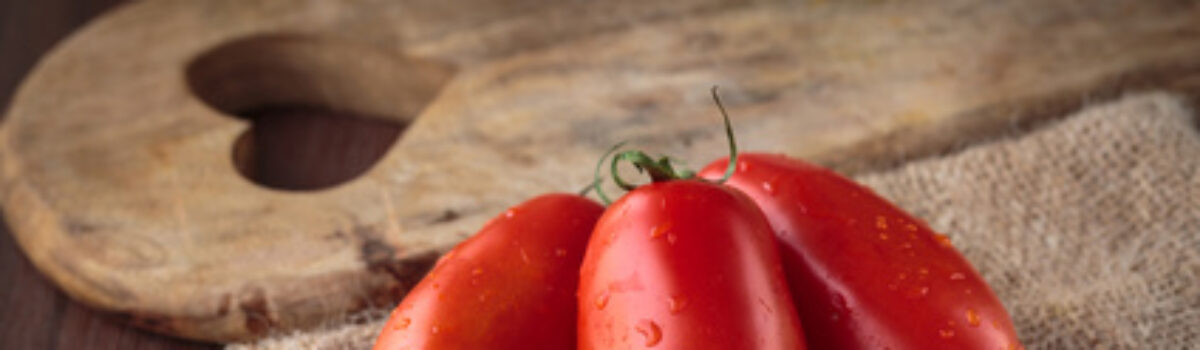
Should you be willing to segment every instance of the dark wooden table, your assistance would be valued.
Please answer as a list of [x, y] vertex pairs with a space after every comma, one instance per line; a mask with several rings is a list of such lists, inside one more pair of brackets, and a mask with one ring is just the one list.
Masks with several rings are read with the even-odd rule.
[[[250, 155], [236, 160], [240, 169], [254, 173], [244, 175], [268, 187], [296, 189], [315, 189], [345, 181], [359, 174], [379, 158], [402, 131], [401, 126], [300, 106], [262, 106], [239, 114], [255, 123], [254, 144], [239, 146], [239, 154]], [[218, 345], [194, 343], [141, 331], [71, 300], [34, 268], [17, 246], [6, 225], [0, 225], [0, 314], [0, 349], [216, 349]], [[18, 85], [41, 56], [60, 40], [105, 11], [120, 5], [121, 0], [0, 0], [0, 106], [6, 110]], [[304, 147], [317, 153], [295, 154], [295, 142], [316, 143], [321, 147]]]

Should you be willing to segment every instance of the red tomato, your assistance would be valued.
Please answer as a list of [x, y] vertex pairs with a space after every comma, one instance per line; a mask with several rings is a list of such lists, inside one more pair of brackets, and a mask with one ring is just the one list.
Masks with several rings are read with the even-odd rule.
[[579, 349], [620, 349], [643, 348], [672, 349], [804, 349], [801, 326], [788, 292], [781, 265], [769, 226], [762, 213], [743, 195], [726, 187], [696, 180], [675, 180], [644, 185], [630, 192], [609, 207], [596, 226], [582, 265], [579, 293]]
[[575, 346], [575, 291], [578, 284], [578, 271], [591, 229], [604, 208], [597, 203], [576, 195], [552, 194], [540, 196], [513, 208], [492, 220], [479, 232], [442, 257], [433, 269], [405, 298], [392, 314], [375, 345], [375, 350], [424, 349], [569, 349]]
[[[792, 293], [807, 332], [810, 347], [821, 349], [1011, 349], [1021, 347], [1009, 316], [1001, 303], [974, 269], [952, 246], [949, 240], [864, 187], [833, 172], [804, 162], [777, 155], [741, 154], [738, 158], [737, 171], [726, 183], [750, 196], [766, 215], [777, 237]], [[700, 172], [703, 178], [719, 178], [726, 169], [728, 160], [718, 160]]]

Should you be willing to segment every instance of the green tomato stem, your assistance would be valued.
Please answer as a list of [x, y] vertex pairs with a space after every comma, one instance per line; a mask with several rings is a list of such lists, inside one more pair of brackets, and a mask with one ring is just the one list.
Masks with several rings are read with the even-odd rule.
[[600, 160], [597, 163], [594, 170], [592, 186], [595, 190], [598, 197], [606, 206], [611, 204], [612, 200], [606, 195], [602, 188], [603, 178], [601, 174], [601, 170], [605, 160], [612, 154], [625, 145], [627, 141], [622, 141], [613, 146], [608, 150], [604, 154]]
[[[656, 160], [640, 150], [628, 150], [616, 154], [609, 164], [609, 170], [615, 184], [622, 189], [629, 191], [634, 190], [638, 185], [630, 183], [621, 178], [618, 171], [620, 162], [627, 161], [632, 163], [639, 172], [648, 174], [653, 182], [661, 182], [695, 178], [696, 172], [686, 169], [676, 170], [669, 157], [663, 157]], [[721, 184], [725, 182], [735, 173], [738, 154], [736, 143], [729, 116], [718, 94], [718, 87], [714, 85], [711, 89], [711, 94], [721, 113], [729, 146], [729, 162], [723, 177], [714, 183]], [[594, 189], [597, 195], [605, 205], [610, 205], [612, 201], [603, 190], [601, 185], [603, 181], [601, 170], [606, 159], [620, 148], [625, 145], [625, 142], [620, 142], [609, 149], [597, 163], [594, 171], [592, 184], [587, 189]], [[586, 194], [586, 189], [580, 194]]]
[[733, 175], [736, 170], [736, 165], [738, 154], [736, 143], [729, 116], [718, 94], [718, 86], [714, 85], [711, 89], [712, 96], [722, 115], [723, 120], [729, 147], [729, 151], [730, 155], [726, 171], [721, 179], [717, 180], [717, 184], [722, 184], [728, 180]]

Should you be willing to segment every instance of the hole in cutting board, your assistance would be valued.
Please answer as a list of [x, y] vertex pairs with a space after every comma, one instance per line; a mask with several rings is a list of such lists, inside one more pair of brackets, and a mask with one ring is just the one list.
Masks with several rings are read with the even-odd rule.
[[381, 158], [397, 139], [407, 125], [317, 107], [295, 106], [267, 106], [236, 114], [251, 120], [253, 126], [239, 137], [234, 145], [233, 162], [242, 175], [264, 186], [288, 190], [317, 190], [346, 182], [364, 173]]
[[455, 69], [450, 64], [402, 55], [389, 50], [336, 39], [299, 35], [278, 34], [252, 37], [225, 43], [203, 53], [188, 63], [185, 74], [189, 88], [202, 101], [229, 116], [250, 120], [250, 126], [232, 146], [232, 161], [243, 176], [263, 186], [286, 190], [317, 190], [344, 183], [366, 172], [383, 157], [408, 126], [433, 99], [453, 76]]

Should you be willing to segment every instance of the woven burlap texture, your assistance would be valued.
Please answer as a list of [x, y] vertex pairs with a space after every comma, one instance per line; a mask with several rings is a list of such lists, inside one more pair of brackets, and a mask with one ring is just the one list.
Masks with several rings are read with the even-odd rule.
[[[1128, 96], [1114, 102], [1092, 106], [1057, 123], [1020, 135], [971, 147], [951, 155], [911, 162], [897, 169], [861, 176], [857, 179], [946, 234], [985, 277], [1011, 313], [1023, 343], [1030, 349], [1183, 349], [1200, 347], [1200, 138], [1191, 112], [1181, 98], [1159, 93]], [[254, 344], [233, 345], [231, 349], [368, 349], [382, 323], [377, 312], [372, 320], [270, 339]]]

